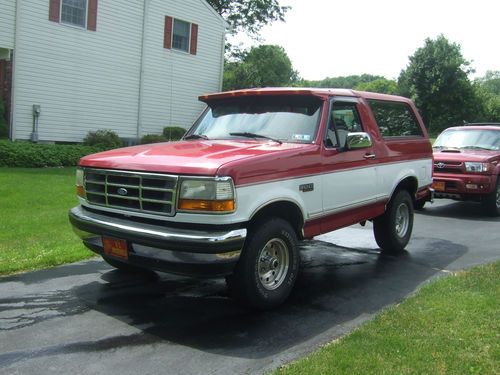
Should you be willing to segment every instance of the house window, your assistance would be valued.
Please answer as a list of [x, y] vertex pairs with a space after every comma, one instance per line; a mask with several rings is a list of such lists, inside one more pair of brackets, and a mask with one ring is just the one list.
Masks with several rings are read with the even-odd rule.
[[87, 0], [62, 0], [61, 5], [61, 22], [63, 23], [81, 27], [86, 28]]
[[198, 24], [183, 21], [166, 15], [165, 20], [164, 43], [164, 48], [178, 50], [189, 53], [193, 55], [197, 55], [198, 31]]
[[190, 30], [190, 23], [176, 19], [174, 19], [173, 25], [172, 48], [188, 52], [189, 48]]

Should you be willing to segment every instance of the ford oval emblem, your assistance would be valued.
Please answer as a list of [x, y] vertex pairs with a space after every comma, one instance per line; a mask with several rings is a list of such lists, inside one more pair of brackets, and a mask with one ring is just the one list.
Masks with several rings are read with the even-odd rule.
[[122, 196], [126, 196], [128, 193], [127, 189], [123, 188], [119, 188], [117, 191], [118, 194]]

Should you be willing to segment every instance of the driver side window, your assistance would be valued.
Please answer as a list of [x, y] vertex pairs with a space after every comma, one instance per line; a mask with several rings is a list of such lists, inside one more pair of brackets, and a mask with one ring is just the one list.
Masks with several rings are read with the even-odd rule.
[[363, 130], [358, 112], [356, 108], [356, 103], [352, 103], [334, 102], [331, 107], [328, 127], [326, 137], [326, 147], [334, 147], [341, 148], [345, 147], [348, 133], [355, 132], [362, 132]]

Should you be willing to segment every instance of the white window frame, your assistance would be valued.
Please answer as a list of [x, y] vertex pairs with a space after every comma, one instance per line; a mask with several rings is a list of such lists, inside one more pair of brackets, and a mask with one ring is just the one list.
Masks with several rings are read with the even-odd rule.
[[63, 4], [65, 0], [61, 0], [60, 5], [60, 10], [59, 19], [61, 24], [72, 27], [80, 29], [87, 29], [88, 23], [88, 14], [89, 0], [85, 0], [84, 25], [80, 25], [64, 21], [63, 20], [62, 14], [63, 10]]
[[[173, 17], [172, 18], [172, 23], [171, 48], [173, 50], [185, 53], [190, 54], [191, 45], [191, 41], [192, 23], [184, 20]], [[176, 20], [179, 21], [189, 24], [188, 33], [187, 48], [186, 50], [174, 47], [174, 34], [175, 24]]]

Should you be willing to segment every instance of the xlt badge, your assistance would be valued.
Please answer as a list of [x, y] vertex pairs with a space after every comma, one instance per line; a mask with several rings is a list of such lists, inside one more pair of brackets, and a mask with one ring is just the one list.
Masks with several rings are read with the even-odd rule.
[[299, 190], [303, 192], [307, 192], [315, 190], [314, 189], [314, 184], [312, 183], [308, 183], [310, 184], [305, 184], [299, 185]]

